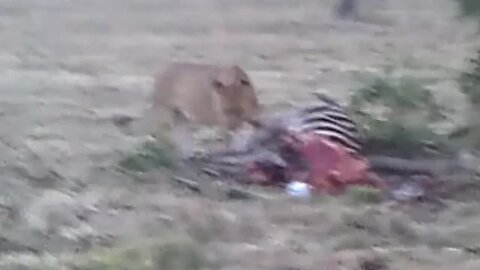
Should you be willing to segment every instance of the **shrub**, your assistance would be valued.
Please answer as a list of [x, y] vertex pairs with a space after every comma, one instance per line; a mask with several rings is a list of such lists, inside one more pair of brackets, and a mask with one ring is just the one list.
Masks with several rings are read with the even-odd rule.
[[407, 155], [410, 153], [418, 153], [418, 150], [423, 148], [425, 142], [438, 139], [431, 125], [444, 118], [443, 109], [436, 101], [432, 93], [422, 85], [421, 81], [407, 77], [395, 78], [384, 77], [372, 79], [366, 86], [355, 91], [350, 100], [350, 108], [360, 127], [360, 131], [365, 139], [364, 145], [367, 152], [380, 150], [388, 152], [392, 152], [399, 155]]
[[457, 3], [459, 7], [461, 14], [466, 17], [476, 17], [480, 16], [480, 1], [476, 0], [455, 0]]

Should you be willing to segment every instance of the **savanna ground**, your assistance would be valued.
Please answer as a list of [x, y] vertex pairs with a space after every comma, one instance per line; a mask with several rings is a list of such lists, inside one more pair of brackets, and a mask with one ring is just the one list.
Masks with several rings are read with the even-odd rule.
[[479, 245], [479, 202], [447, 202], [447, 208], [435, 214], [431, 220], [417, 216], [434, 215], [419, 206], [417, 215], [406, 214], [401, 210], [406, 206], [394, 203], [377, 205], [352, 203], [348, 198], [326, 198], [305, 202], [282, 198], [269, 201], [219, 201], [196, 195], [166, 181], [169, 171], [162, 170], [137, 178], [115, 170], [119, 158], [128, 153], [144, 140], [142, 133], [120, 125], [118, 119], [142, 117], [152, 85], [152, 74], [167, 61], [195, 61], [221, 63], [238, 63], [246, 69], [257, 87], [261, 103], [268, 109], [306, 100], [311, 90], [326, 91], [342, 101], [369, 76], [381, 75], [385, 70], [394, 69], [396, 75], [405, 75], [425, 80], [451, 115], [439, 128], [448, 129], [463, 120], [467, 103], [459, 91], [455, 79], [478, 42], [475, 23], [458, 20], [455, 2], [448, 0], [365, 0], [361, 8], [359, 22], [337, 20], [332, 13], [334, 0], [297, 2], [280, 0], [213, 1], [117, 0], [90, 1], [46, 0], [1, 0], [0, 5], [0, 103], [1, 202], [0, 269], [279, 269], [480, 269], [480, 258], [470, 251]]

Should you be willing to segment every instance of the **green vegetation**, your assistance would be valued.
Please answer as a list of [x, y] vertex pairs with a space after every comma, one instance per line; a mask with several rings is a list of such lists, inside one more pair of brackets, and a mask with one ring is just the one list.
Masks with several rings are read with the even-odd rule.
[[480, 16], [480, 1], [476, 0], [455, 0], [458, 4], [462, 15], [468, 17], [476, 17]]
[[174, 153], [172, 149], [169, 145], [165, 143], [155, 142], [146, 142], [141, 144], [139, 148], [133, 154], [128, 156], [121, 160], [119, 164], [121, 168], [128, 171], [137, 172], [145, 172], [155, 168], [160, 168], [160, 167], [172, 169], [175, 165], [173, 157]]
[[350, 187], [352, 188], [348, 188], [346, 194], [348, 198], [352, 200], [354, 204], [363, 203], [369, 204], [373, 203], [377, 203], [381, 201], [382, 199], [382, 194], [380, 190], [375, 188], [367, 187]]
[[468, 62], [469, 64], [466, 69], [462, 72], [458, 81], [460, 86], [460, 90], [467, 96], [470, 103], [476, 110], [480, 110], [480, 50], [478, 50], [475, 57], [471, 58]]
[[[471, 110], [467, 116], [467, 122], [465, 126], [459, 128], [452, 134], [451, 138], [454, 143], [475, 148], [480, 150], [480, 120], [478, 120], [478, 114], [480, 111], [480, 90], [479, 86], [480, 80], [480, 49], [477, 50], [474, 56], [468, 60], [466, 68], [460, 75], [458, 79], [458, 83], [461, 91], [467, 98], [471, 106]], [[480, 1], [476, 0], [454, 0], [458, 5], [461, 15], [467, 18], [476, 19], [480, 27]]]
[[430, 90], [423, 86], [422, 82], [409, 77], [394, 78], [387, 76], [372, 79], [363, 87], [354, 91], [350, 101], [350, 109], [355, 113], [353, 114], [360, 126], [360, 131], [365, 139], [365, 148], [367, 152], [379, 150], [404, 155], [415, 153], [422, 149], [425, 142], [439, 139], [433, 130], [432, 125], [444, 119], [443, 108], [438, 104]]
[[186, 237], [180, 237], [178, 238], [164, 239], [160, 241], [145, 241], [129, 247], [120, 249], [110, 249], [103, 251], [97, 251], [95, 254], [83, 259], [78, 259], [70, 263], [75, 267], [71, 269], [84, 270], [183, 270], [195, 270], [209, 268], [208, 260], [199, 244]]

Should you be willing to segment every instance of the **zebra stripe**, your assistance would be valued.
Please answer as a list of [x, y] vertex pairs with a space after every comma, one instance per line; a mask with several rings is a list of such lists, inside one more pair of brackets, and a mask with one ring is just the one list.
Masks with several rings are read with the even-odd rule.
[[320, 103], [304, 107], [300, 113], [301, 130], [315, 133], [326, 137], [333, 141], [342, 145], [351, 153], [358, 153], [361, 149], [361, 144], [356, 123], [354, 122], [341, 105], [327, 97], [316, 95], [320, 102]]

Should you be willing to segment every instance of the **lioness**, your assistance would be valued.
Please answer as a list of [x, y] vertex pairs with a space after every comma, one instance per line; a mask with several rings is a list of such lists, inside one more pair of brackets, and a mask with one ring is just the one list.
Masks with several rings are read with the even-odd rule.
[[[255, 91], [251, 81], [245, 71], [237, 65], [224, 67], [206, 64], [182, 63], [172, 63], [161, 72], [156, 75], [152, 99], [153, 126], [153, 134], [157, 135], [168, 130], [173, 133], [173, 137], [188, 154], [184, 152], [187, 156], [191, 155], [191, 135], [189, 130], [183, 130], [179, 134], [178, 130], [183, 128], [185, 123], [214, 127], [220, 127], [223, 132], [223, 136], [227, 143], [231, 139], [229, 135], [244, 123], [249, 122], [254, 124], [259, 111], [259, 105]], [[185, 135], [190, 137], [180, 138]]]

